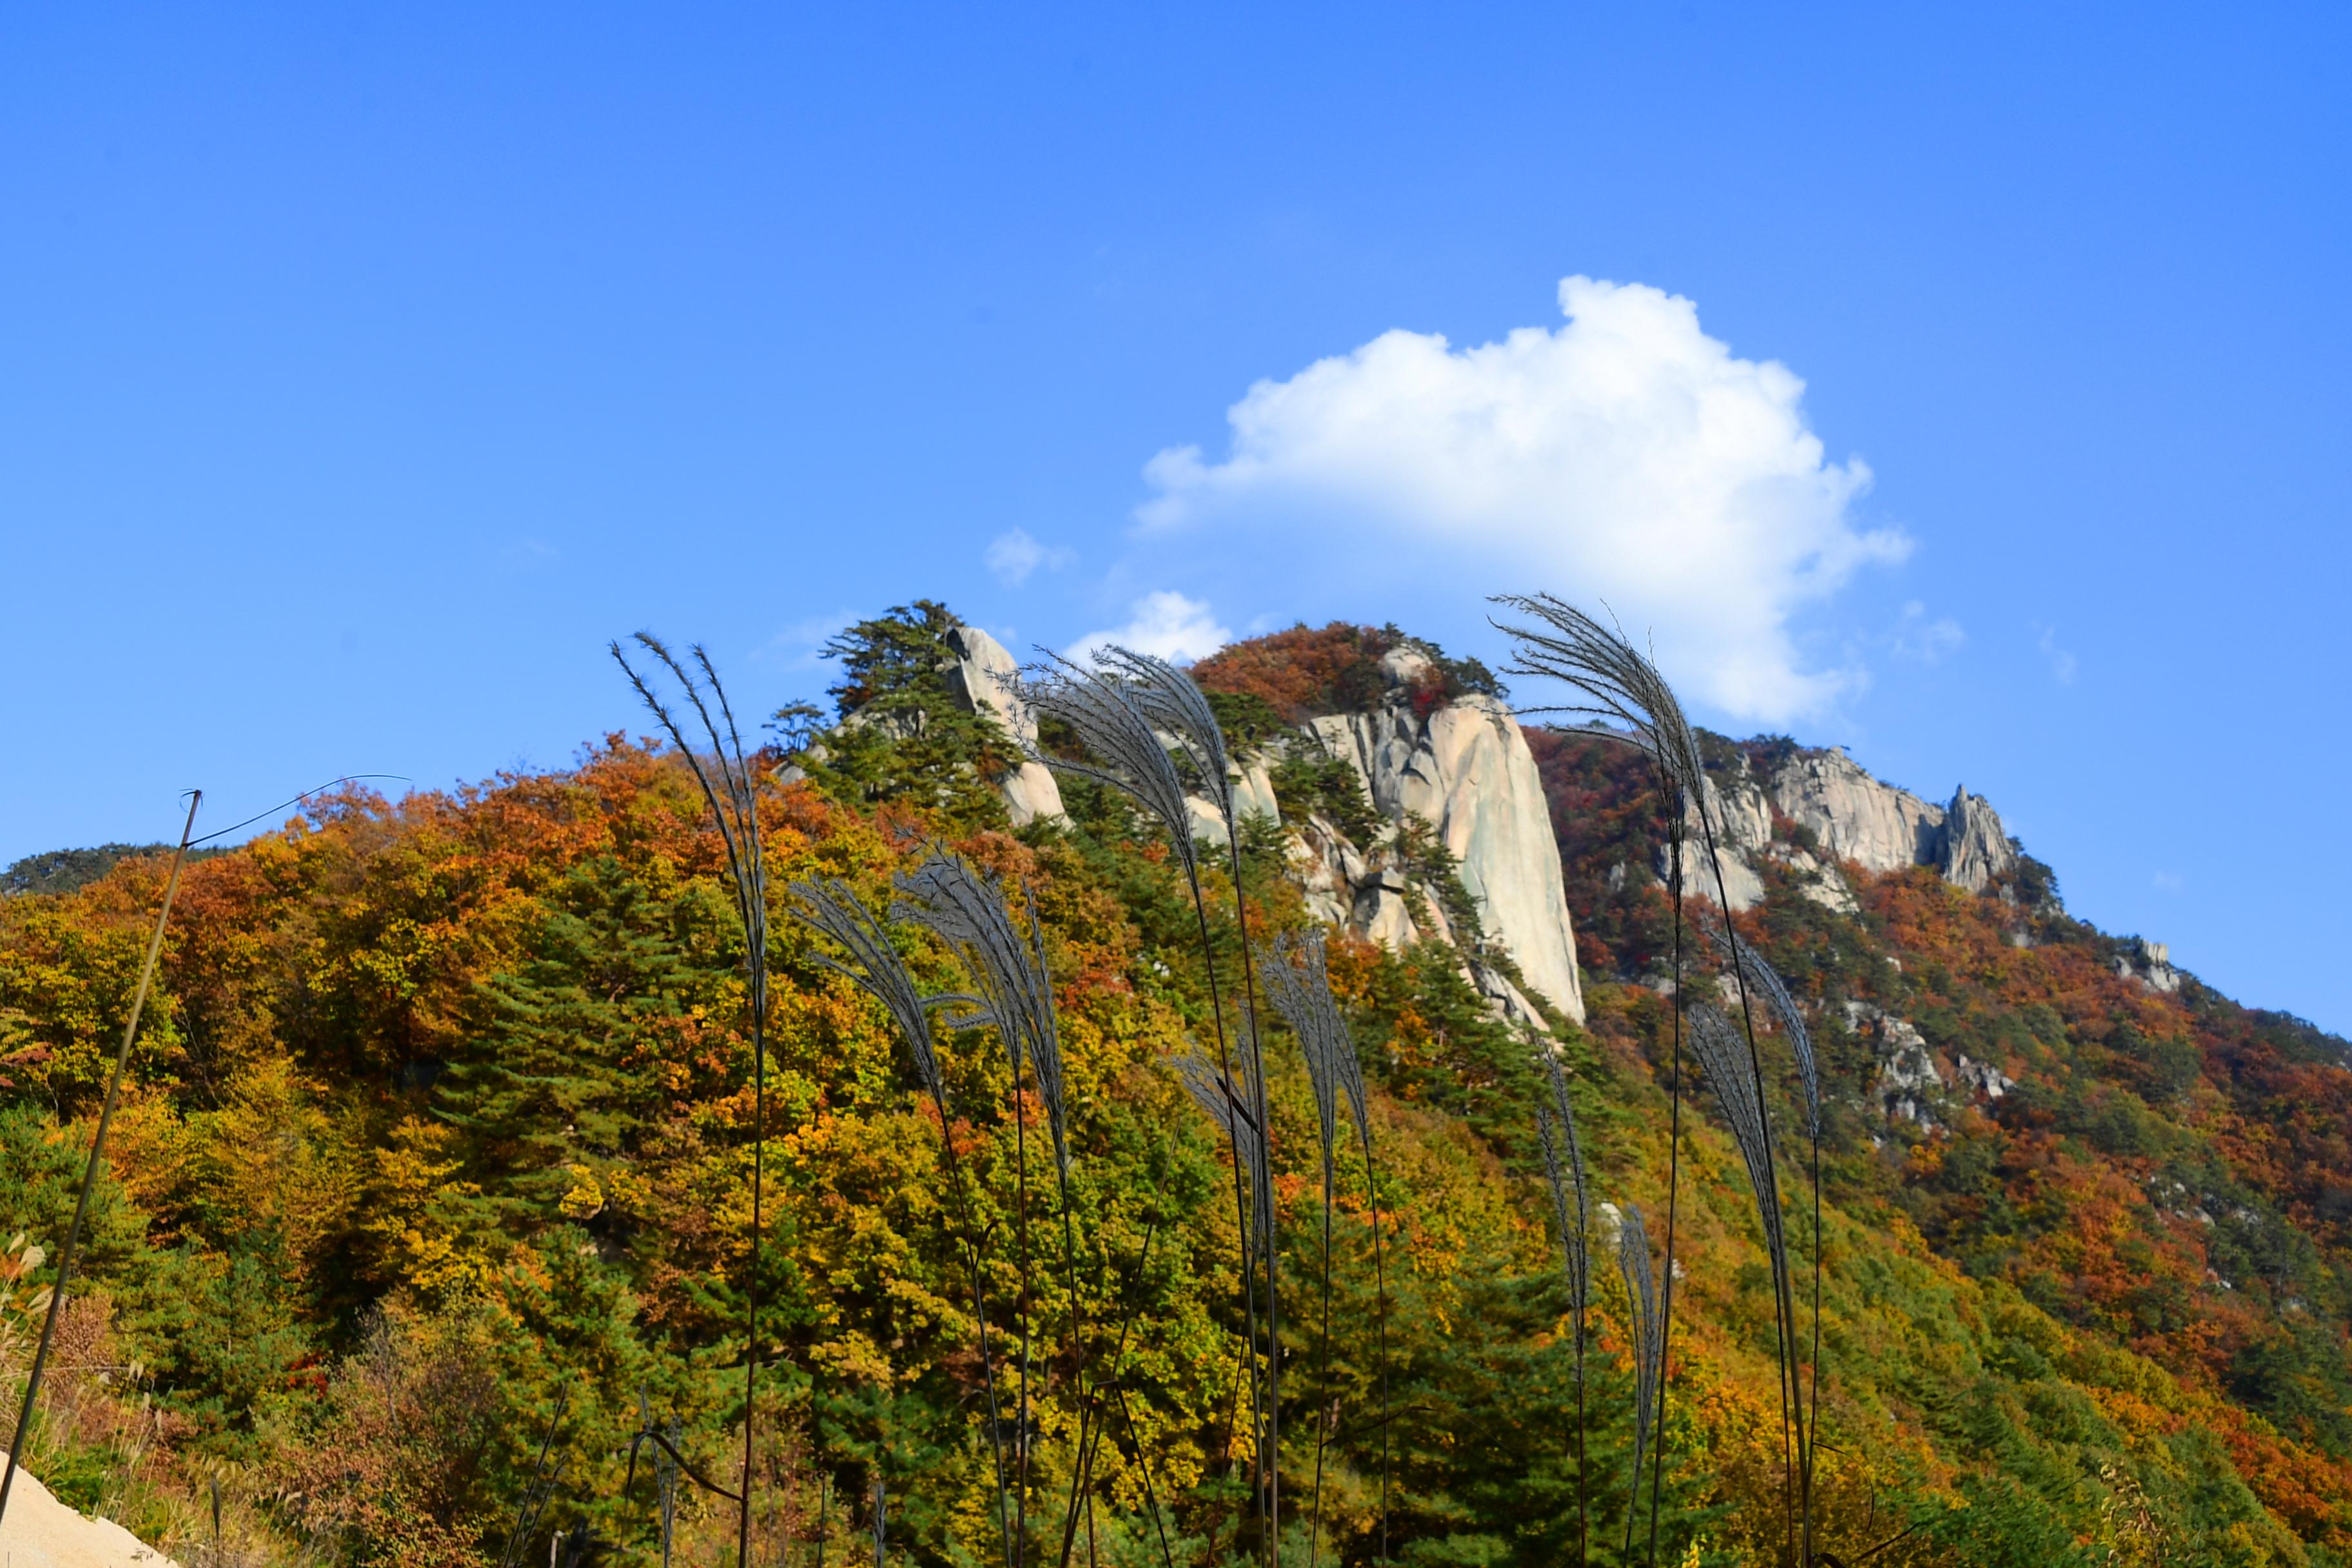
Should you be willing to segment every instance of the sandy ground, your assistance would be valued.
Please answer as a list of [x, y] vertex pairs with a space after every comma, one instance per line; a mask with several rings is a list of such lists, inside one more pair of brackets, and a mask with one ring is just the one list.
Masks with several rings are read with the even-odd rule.
[[178, 1568], [172, 1560], [141, 1542], [117, 1523], [86, 1518], [53, 1498], [37, 1479], [20, 1469], [14, 1479], [5, 1521], [0, 1521], [0, 1568]]

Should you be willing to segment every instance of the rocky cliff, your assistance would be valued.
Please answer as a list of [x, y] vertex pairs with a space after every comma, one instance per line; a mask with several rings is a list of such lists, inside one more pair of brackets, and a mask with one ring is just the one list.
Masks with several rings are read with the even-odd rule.
[[[1415, 644], [1393, 647], [1379, 665], [1383, 689], [1363, 710], [1323, 715], [1236, 754], [1232, 769], [1238, 816], [1292, 821], [1286, 851], [1314, 910], [1329, 922], [1395, 946], [1438, 939], [1460, 948], [1474, 983], [1506, 1014], [1541, 1023], [1528, 991], [1570, 1019], [1582, 1020], [1583, 1004], [1556, 840], [1536, 763], [1516, 719], [1498, 699], [1475, 691], [1439, 704], [1422, 700], [1432, 662]], [[1015, 663], [999, 643], [978, 628], [959, 626], [950, 637], [958, 662], [949, 684], [969, 711], [985, 708], [1016, 740], [1034, 741], [1035, 721], [1006, 685]], [[1380, 826], [1363, 842], [1303, 802], [1286, 814], [1273, 781], [1273, 764], [1293, 758], [1346, 763]], [[1063, 813], [1050, 772], [1032, 763], [995, 782], [1016, 826]], [[1205, 797], [1191, 801], [1193, 836], [1222, 845], [1224, 823]], [[1473, 911], [1469, 921], [1447, 915], [1447, 877], [1457, 879]], [[1444, 852], [1436, 865], [1422, 847], [1423, 834]]]
[[[1543, 780], [1521, 727], [1500, 698], [1474, 689], [1433, 701], [1434, 661], [1426, 647], [1399, 636], [1377, 657], [1376, 674], [1341, 711], [1307, 714], [1294, 729], [1236, 754], [1233, 775], [1240, 813], [1287, 823], [1287, 856], [1313, 910], [1325, 920], [1392, 946], [1435, 939], [1461, 948], [1471, 977], [1504, 1013], [1537, 1019], [1529, 992], [1573, 1020], [1584, 1015], [1575, 942]], [[1874, 875], [1914, 866], [1932, 866], [1956, 886], [1979, 893], [2018, 867], [2019, 852], [1990, 803], [1961, 787], [1942, 805], [1873, 777], [1843, 750], [1710, 742], [1708, 805], [1721, 853], [1719, 868], [1694, 858], [1689, 893], [1744, 911], [1763, 900], [1768, 862], [1802, 895], [1842, 913], [1857, 908], [1849, 869]], [[1034, 741], [1034, 720], [1009, 691], [1013, 658], [988, 633], [964, 625], [952, 631], [950, 688], [971, 711], [987, 710], [1018, 742]], [[1329, 812], [1276, 799], [1275, 764], [1298, 759], [1339, 761], [1348, 766], [1378, 828], [1345, 830]], [[1063, 815], [1051, 772], [1030, 763], [996, 781], [1015, 826]], [[1194, 836], [1222, 844], [1224, 823], [1204, 798], [1192, 802]], [[1448, 913], [1449, 876], [1467, 898], [1470, 918]]]
[[[1769, 766], [1759, 766], [1743, 747], [1710, 759], [1709, 804], [1723, 853], [1724, 900], [1735, 910], [1751, 909], [1764, 895], [1758, 862], [1769, 858], [1799, 873], [1801, 889], [1832, 907], [1852, 908], [1853, 895], [1838, 866], [1849, 862], [1873, 875], [1913, 866], [1934, 866], [1953, 884], [1977, 893], [2018, 867], [2019, 851], [1990, 804], [1961, 786], [1943, 807], [1870, 775], [1840, 747], [1822, 750], [1789, 748]], [[1692, 893], [1717, 900], [1711, 874], [1701, 862], [1693, 871]]]
[[[1027, 748], [1035, 742], [1036, 724], [1033, 713], [1012, 695], [1011, 683], [1018, 665], [1008, 650], [986, 631], [968, 625], [956, 625], [948, 634], [948, 645], [957, 662], [948, 673], [950, 689], [969, 711], [987, 711], [1018, 745]], [[1025, 762], [995, 782], [1016, 828], [1036, 820], [1065, 816], [1058, 786], [1049, 768], [1034, 762]]]
[[[1427, 825], [1455, 863], [1462, 886], [1476, 908], [1482, 936], [1513, 962], [1526, 985], [1570, 1017], [1582, 1019], [1583, 1003], [1556, 840], [1532, 753], [1514, 716], [1496, 698], [1474, 692], [1423, 711], [1414, 699], [1431, 665], [1426, 654], [1408, 644], [1393, 649], [1381, 660], [1389, 692], [1372, 711], [1318, 716], [1307, 728], [1325, 754], [1349, 763], [1380, 816], [1401, 827], [1410, 820]], [[1359, 927], [1387, 936], [1407, 930], [1386, 904], [1405, 904], [1412, 880], [1392, 868], [1357, 881]]]

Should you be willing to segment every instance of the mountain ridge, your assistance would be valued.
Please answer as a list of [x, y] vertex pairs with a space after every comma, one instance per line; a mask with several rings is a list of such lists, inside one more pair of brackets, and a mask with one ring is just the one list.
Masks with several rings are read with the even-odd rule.
[[[1339, 1150], [1332, 1338], [1298, 1321], [1320, 1238], [1316, 1101], [1287, 1032], [1265, 1036], [1293, 1431], [1330, 1408], [1323, 1549], [1434, 1568], [1548, 1568], [1570, 1558], [1574, 1490], [1565, 1436], [1581, 1406], [1604, 1468], [1626, 1456], [1629, 1299], [1599, 1269], [1592, 1367], [1577, 1394], [1554, 1221], [1534, 1128], [1538, 1033], [1567, 1078], [1598, 1199], [1664, 1226], [1672, 1171], [1682, 1184], [1662, 1551], [1710, 1564], [1772, 1561], [1781, 1537], [1768, 1279], [1741, 1160], [1711, 1102], [1672, 1110], [1679, 1001], [1736, 1002], [1691, 922], [1677, 967], [1654, 789], [1639, 752], [1590, 731], [1511, 725], [1544, 809], [1512, 793], [1493, 676], [1391, 627], [1305, 627], [1244, 643], [1197, 667], [1246, 786], [1237, 848], [1202, 834], [1209, 904], [1197, 915], [1170, 843], [1115, 790], [1040, 764], [979, 675], [1010, 667], [942, 606], [917, 602], [845, 632], [832, 714], [786, 710], [758, 770], [773, 888], [836, 883], [887, 911], [896, 878], [939, 847], [1032, 900], [1061, 1022], [1076, 1237], [1103, 1259], [1039, 1291], [1038, 1452], [1063, 1466], [1084, 1409], [1066, 1345], [1132, 1310], [1133, 1421], [1103, 1445], [1100, 1527], [1113, 1564], [1160, 1560], [1142, 1489], [1171, 1500], [1175, 1545], [1203, 1568], [1243, 1525], [1224, 1411], [1244, 1330], [1223, 1283], [1237, 1248], [1217, 1139], [1169, 1067], [1239, 1023], [1231, 981], [1249, 942], [1322, 931], [1333, 992], [1367, 1079], [1381, 1168]], [[556, 1517], [650, 1550], [650, 1496], [625, 1497], [623, 1453], [652, 1413], [707, 1474], [740, 1452], [742, 1197], [754, 1089], [722, 847], [680, 758], [613, 734], [568, 768], [389, 802], [353, 788], [188, 873], [96, 1205], [90, 1281], [37, 1474], [190, 1559], [205, 1475], [226, 1475], [232, 1530], [257, 1558], [472, 1565], [494, 1559], [541, 1463], [565, 1476]], [[1705, 738], [1717, 797], [1752, 813], [1738, 853], [1759, 893], [1727, 917], [1785, 976], [1816, 1037], [1824, 1121], [1822, 1541], [1849, 1562], [2341, 1563], [2352, 1547], [2351, 1078], [2336, 1037], [2221, 996], [2153, 944], [2075, 921], [2022, 847], [1972, 891], [1914, 826], [1907, 864], [1833, 856], [1875, 817], [1790, 814], [1769, 782], [1830, 752]], [[893, 1552], [929, 1566], [993, 1561], [968, 1263], [950, 1192], [1009, 1235], [1020, 1213], [1007, 1057], [984, 1031], [938, 1031], [943, 1122], [894, 1026], [799, 925], [778, 923], [767, 1079], [775, 1383], [762, 1408], [761, 1539], [848, 1549], [849, 1500], [887, 1482]], [[0, 1233], [58, 1234], [163, 870], [135, 856], [74, 890], [0, 898]], [[1542, 900], [1505, 884], [1538, 847], [1549, 860], [1581, 1013], [1532, 984], [1514, 937]], [[925, 993], [964, 990], [953, 956], [908, 926], [891, 928]], [[1784, 1130], [1798, 1113], [1787, 1042], [1766, 1029], [1763, 1110]], [[688, 1495], [678, 1519], [690, 1550], [731, 1543], [732, 1511]], [[1317, 1445], [1285, 1443], [1286, 1493], [1310, 1485]], [[1011, 1331], [1012, 1264], [992, 1254], [995, 1331]], [[1595, 1490], [1599, 1538], [1624, 1524], [1615, 1480]], [[16, 1304], [0, 1299], [0, 1363], [14, 1355]], [[1458, 723], [1494, 738], [1465, 749], [1431, 740]], [[1369, 1190], [1390, 1251], [1376, 1288]], [[1384, 1378], [1405, 1416], [1373, 1418]], [[1382, 1514], [1382, 1431], [1396, 1485]]]

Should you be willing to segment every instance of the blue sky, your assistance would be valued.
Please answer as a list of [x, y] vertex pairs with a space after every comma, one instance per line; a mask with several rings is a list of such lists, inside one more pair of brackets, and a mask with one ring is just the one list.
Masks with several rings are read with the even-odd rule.
[[567, 759], [583, 740], [639, 721], [602, 645], [640, 626], [708, 641], [750, 706], [820, 693], [812, 646], [843, 618], [932, 595], [1021, 645], [1100, 633], [1387, 619], [1491, 658], [1481, 594], [1537, 586], [1618, 606], [1719, 729], [1785, 729], [1938, 800], [1961, 783], [1990, 798], [2088, 919], [2171, 942], [2177, 960], [2243, 998], [2352, 1028], [2350, 848], [2332, 827], [2342, 739], [2344, 522], [2352, 494], [2343, 12], [2335, 9], [1614, 7], [914, 11], [662, 7], [121, 8], [31, 5], [0, 18], [0, 587], [6, 598], [0, 855], [172, 832], [177, 789], [204, 784], [220, 826], [342, 771], [397, 772], [433, 786]]

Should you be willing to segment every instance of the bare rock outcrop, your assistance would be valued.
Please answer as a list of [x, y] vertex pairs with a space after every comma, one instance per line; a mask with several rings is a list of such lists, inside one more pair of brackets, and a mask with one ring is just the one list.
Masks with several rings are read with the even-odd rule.
[[2169, 964], [2168, 944], [2135, 937], [2125, 940], [2122, 952], [2114, 960], [2118, 977], [2134, 981], [2154, 991], [2166, 994], [2178, 993], [2181, 984], [2180, 973]]
[[[1281, 813], [1265, 755], [1229, 759], [1227, 772], [1237, 823], [1255, 817], [1277, 822]], [[1228, 836], [1222, 811], [1204, 795], [1187, 795], [1186, 805], [1192, 837], [1223, 847]], [[1163, 743], [1173, 749], [1174, 740], [1162, 735]]]
[[1947, 1081], [1924, 1036], [1915, 1025], [1866, 1003], [1850, 1001], [1845, 1005], [1849, 1025], [1872, 1043], [1878, 1068], [1871, 1091], [1872, 1100], [1885, 1121], [1907, 1121], [1926, 1131], [1939, 1125], [1937, 1111], [1944, 1103]]
[[[1012, 682], [1018, 667], [1009, 651], [989, 633], [965, 624], [951, 628], [946, 639], [958, 662], [948, 673], [949, 686], [969, 712], [989, 711], [1018, 745], [1034, 744], [1037, 725], [1033, 712], [1013, 694]], [[994, 781], [1015, 827], [1041, 819], [1065, 816], [1057, 784], [1048, 767], [1034, 762], [1025, 762]]]
[[[1740, 758], [1725, 784], [1710, 774], [1701, 780], [1706, 809], [1713, 827], [1715, 859], [1707, 858], [1707, 833], [1695, 807], [1689, 810], [1685, 827], [1685, 892], [1737, 912], [1751, 909], [1763, 900], [1766, 886], [1755, 864], [1758, 858], [1773, 850], [1771, 805]], [[1670, 868], [1662, 862], [1655, 869], [1662, 881], [1668, 878]]]
[[1937, 863], [1948, 880], [1972, 892], [1981, 892], [1995, 878], [2015, 869], [2019, 853], [1989, 803], [1960, 787], [1944, 815]]
[[[1719, 895], [1711, 870], [1696, 850], [1700, 838], [1695, 812], [1690, 826], [1694, 849], [1689, 892], [1744, 910], [1761, 901], [1766, 889], [1760, 867], [1769, 858], [1790, 870], [1796, 891], [1827, 908], [1851, 913], [1859, 906], [1838, 865], [1852, 860], [1866, 872], [1882, 873], [1915, 866], [1935, 866], [1953, 885], [1979, 893], [2018, 866], [2019, 850], [1990, 803], [1961, 786], [1948, 805], [1939, 805], [1871, 776], [1841, 748], [1792, 752], [1764, 780], [1754, 776], [1743, 754], [1715, 769], [1705, 782], [1707, 807], [1716, 826], [1724, 885]], [[1775, 816], [1808, 834], [1822, 851], [1821, 857], [1775, 836]]]
[[1943, 810], [1907, 792], [1879, 782], [1853, 761], [1842, 747], [1798, 753], [1784, 762], [1771, 780], [1771, 795], [1781, 815], [1808, 830], [1833, 858], [1856, 860], [1866, 871], [1884, 872], [1915, 865], [1937, 864], [1944, 818]]
[[[1514, 716], [1496, 698], [1472, 692], [1423, 713], [1412, 697], [1430, 661], [1409, 643], [1391, 650], [1381, 662], [1391, 698], [1371, 712], [1324, 716], [1308, 728], [1327, 753], [1350, 763], [1377, 812], [1394, 823], [1413, 817], [1426, 823], [1458, 863], [1461, 883], [1476, 908], [1485, 936], [1507, 952], [1528, 986], [1562, 1013], [1580, 1022], [1584, 1010], [1558, 847], [1534, 757]], [[1353, 911], [1360, 930], [1402, 931], [1411, 918], [1402, 881], [1361, 889]]]

